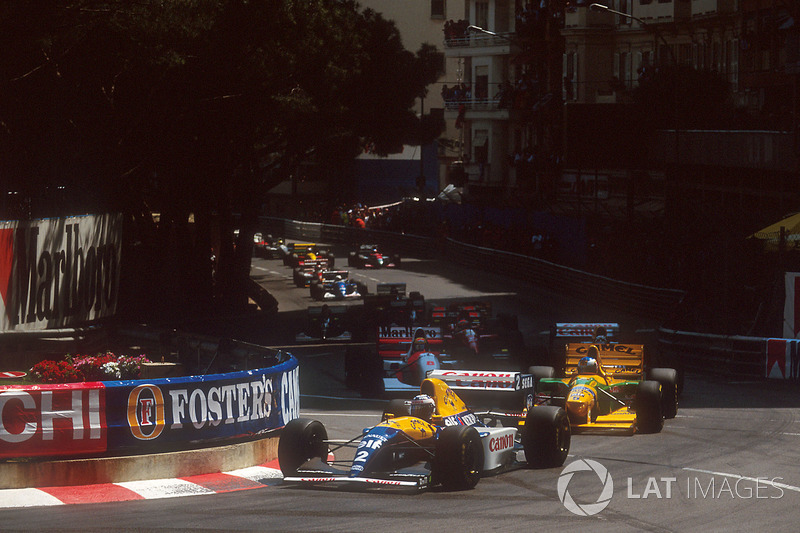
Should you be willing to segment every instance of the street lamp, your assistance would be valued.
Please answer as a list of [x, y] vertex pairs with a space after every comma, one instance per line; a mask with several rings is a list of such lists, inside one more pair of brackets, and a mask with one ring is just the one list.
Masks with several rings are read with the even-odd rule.
[[511, 38], [483, 28], [473, 25], [468, 25], [466, 30], [486, 34], [495, 37], [499, 38], [504, 39], [510, 42], [514, 42]]

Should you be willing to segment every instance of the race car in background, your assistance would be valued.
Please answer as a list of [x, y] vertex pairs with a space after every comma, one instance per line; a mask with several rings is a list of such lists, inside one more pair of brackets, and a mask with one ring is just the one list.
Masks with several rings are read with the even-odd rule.
[[661, 431], [665, 418], [670, 419], [676, 416], [678, 405], [677, 371], [670, 368], [654, 368], [644, 371], [644, 345], [613, 343], [599, 344], [585, 343], [569, 343], [566, 347], [565, 373], [557, 378], [554, 367], [534, 366], [529, 369], [536, 383], [536, 404], [564, 407], [567, 413], [574, 432], [656, 433]]
[[298, 287], [304, 288], [309, 287], [312, 282], [320, 279], [320, 273], [330, 269], [330, 262], [328, 258], [319, 258], [317, 259], [306, 259], [299, 261], [299, 266], [293, 268], [293, 283]]
[[381, 252], [377, 244], [362, 244], [357, 250], [349, 252], [348, 261], [348, 266], [358, 268], [395, 268], [400, 266], [400, 256], [396, 254], [391, 255]]
[[345, 366], [346, 385], [351, 389], [359, 390], [364, 397], [380, 397], [387, 395], [405, 394], [417, 390], [430, 371], [442, 368], [455, 368], [454, 361], [446, 357], [442, 350], [443, 342], [440, 327], [426, 327], [401, 326], [394, 325], [378, 327], [376, 351], [355, 351], [346, 353]]
[[365, 284], [356, 281], [349, 278], [349, 272], [345, 270], [326, 270], [319, 273], [318, 279], [312, 281], [309, 287], [311, 297], [316, 300], [336, 300], [360, 298], [367, 293], [367, 288]]
[[313, 243], [292, 243], [288, 246], [287, 253], [283, 258], [284, 265], [293, 268], [302, 266], [305, 260], [314, 261], [324, 259], [328, 261], [328, 268], [333, 269], [335, 265], [335, 257], [330, 246]]
[[324, 305], [320, 306], [308, 307], [303, 331], [296, 335], [296, 343], [330, 342], [347, 342], [352, 340], [352, 334], [348, 329], [349, 325], [348, 314], [348, 307], [343, 305], [335, 306]]
[[[283, 428], [278, 447], [278, 459], [285, 483], [309, 486], [325, 486], [401, 488], [415, 491], [438, 485], [450, 490], [473, 489], [482, 477], [525, 466], [540, 468], [555, 468], [563, 465], [570, 448], [570, 426], [564, 409], [556, 407], [518, 407], [519, 415], [510, 417], [505, 413], [471, 411], [456, 393], [441, 379], [427, 378], [421, 384], [413, 400], [393, 400], [384, 412], [381, 422], [349, 440], [333, 441], [328, 438], [326, 428], [318, 421], [307, 419], [294, 419]], [[353, 458], [337, 460], [335, 455], [345, 448], [355, 449]]]
[[430, 324], [442, 328], [445, 350], [452, 358], [462, 361], [459, 366], [463, 368], [486, 368], [516, 370], [523, 368], [527, 355], [516, 316], [505, 314], [493, 316], [490, 302], [478, 302], [456, 303], [446, 306], [433, 306], [430, 312]]
[[284, 239], [280, 238], [275, 238], [269, 234], [265, 235], [259, 232], [254, 234], [254, 248], [253, 252], [256, 257], [262, 257], [268, 259], [282, 258], [286, 253], [286, 249]]

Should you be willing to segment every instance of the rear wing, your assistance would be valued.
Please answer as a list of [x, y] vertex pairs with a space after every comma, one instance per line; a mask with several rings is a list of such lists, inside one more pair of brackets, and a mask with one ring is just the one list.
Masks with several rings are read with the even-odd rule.
[[620, 331], [620, 327], [618, 323], [558, 323], [553, 326], [551, 330], [551, 339], [559, 341], [570, 342], [574, 342], [589, 341], [593, 340], [594, 331], [599, 327], [605, 328], [607, 333], [606, 337], [607, 341], [612, 342], [618, 337]]
[[453, 390], [457, 393], [461, 393], [465, 391], [484, 391], [504, 393], [513, 393], [534, 388], [533, 375], [519, 372], [510, 372], [487, 370], [444, 370], [440, 369], [429, 372], [428, 377], [442, 380]]
[[443, 346], [443, 340], [441, 328], [437, 327], [402, 326], [394, 325], [389, 326], [381, 326], [378, 328], [377, 341], [377, 350], [379, 355], [383, 358], [401, 358], [409, 351], [415, 338], [415, 333], [421, 330], [424, 332], [428, 347], [430, 352], [438, 354], [442, 352]]
[[[599, 355], [598, 363], [608, 376], [618, 379], [624, 379], [639, 380], [644, 379], [644, 345], [633, 344], [609, 343], [607, 344], [596, 344]], [[579, 360], [587, 355], [591, 343], [568, 343], [566, 347], [566, 359], [565, 372], [567, 376], [576, 372]]]
[[[329, 306], [328, 309], [331, 315], [333, 317], [346, 315], [348, 312], [348, 306], [341, 305], [339, 306]], [[323, 310], [322, 306], [307, 307], [307, 315], [309, 319], [316, 319], [320, 317]]]
[[318, 245], [315, 243], [289, 243], [288, 248], [290, 253], [295, 253], [309, 249], [309, 248], [316, 249]]
[[406, 296], [406, 283], [378, 283], [376, 287], [376, 296], [395, 296], [399, 298], [402, 298]]

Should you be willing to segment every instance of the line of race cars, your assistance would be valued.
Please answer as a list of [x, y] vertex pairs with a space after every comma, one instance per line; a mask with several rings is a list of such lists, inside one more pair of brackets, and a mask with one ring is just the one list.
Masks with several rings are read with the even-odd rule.
[[[631, 434], [660, 432], [665, 419], [677, 415], [678, 391], [675, 370], [662, 368], [645, 369], [643, 346], [610, 342], [605, 334], [608, 324], [595, 326], [591, 341], [566, 344], [563, 375], [557, 377], [555, 367], [532, 366], [528, 373], [433, 369], [423, 378], [416, 395], [411, 400], [395, 399], [390, 401], [379, 423], [363, 430], [361, 434], [346, 440], [329, 440], [325, 427], [318, 421], [302, 418], [291, 421], [284, 429], [279, 443], [278, 456], [285, 483], [315, 487], [334, 486], [351, 488], [390, 487], [418, 490], [440, 485], [447, 490], [473, 489], [481, 477], [521, 468], [552, 468], [561, 466], [567, 457], [573, 433], [590, 432]], [[490, 408], [481, 410], [467, 407], [466, 398], [476, 404], [505, 405], [503, 409]], [[352, 458], [337, 459], [337, 453], [346, 447], [355, 450]]]
[[[282, 431], [278, 452], [285, 483], [311, 486], [394, 487], [418, 490], [440, 485], [449, 490], [473, 489], [481, 477], [523, 467], [544, 468], [560, 467], [565, 461], [573, 433], [660, 433], [665, 420], [676, 416], [680, 389], [677, 372], [670, 368], [647, 368], [643, 345], [618, 342], [619, 326], [613, 323], [559, 324], [553, 327], [549, 365], [522, 366], [527, 361], [515, 317], [494, 314], [485, 302], [456, 303], [448, 306], [428, 305], [419, 293], [406, 294], [404, 284], [379, 284], [374, 295], [363, 293], [364, 303], [360, 308], [337, 306], [309, 307], [307, 324], [297, 342], [361, 341], [347, 355], [345, 369], [347, 385], [367, 396], [392, 397], [379, 422], [349, 440], [331, 440], [321, 422], [302, 418], [290, 421]], [[352, 448], [354, 456], [337, 458], [339, 451]]]

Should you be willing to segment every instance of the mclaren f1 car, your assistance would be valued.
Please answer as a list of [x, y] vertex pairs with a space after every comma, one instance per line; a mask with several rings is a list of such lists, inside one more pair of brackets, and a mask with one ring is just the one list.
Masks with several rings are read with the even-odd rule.
[[567, 416], [563, 408], [542, 406], [527, 409], [523, 416], [503, 426], [505, 413], [478, 412], [470, 410], [457, 394], [442, 380], [428, 377], [419, 388], [420, 394], [410, 401], [394, 400], [389, 403], [381, 422], [349, 440], [336, 441], [329, 439], [325, 427], [318, 421], [307, 419], [294, 419], [283, 428], [278, 447], [278, 456], [285, 483], [315, 486], [392, 487], [417, 490], [439, 485], [449, 490], [472, 489], [482, 477], [526, 465], [538, 468], [560, 467], [568, 455], [571, 433]]
[[677, 372], [672, 368], [653, 368], [645, 372], [643, 346], [617, 343], [598, 344], [584, 343], [571, 343], [566, 345], [566, 368], [564, 377], [557, 377], [553, 367], [531, 367], [529, 371], [536, 381], [536, 404], [561, 406], [565, 408], [574, 432], [589, 432], [656, 433], [662, 430], [665, 418], [675, 418], [678, 407]]

